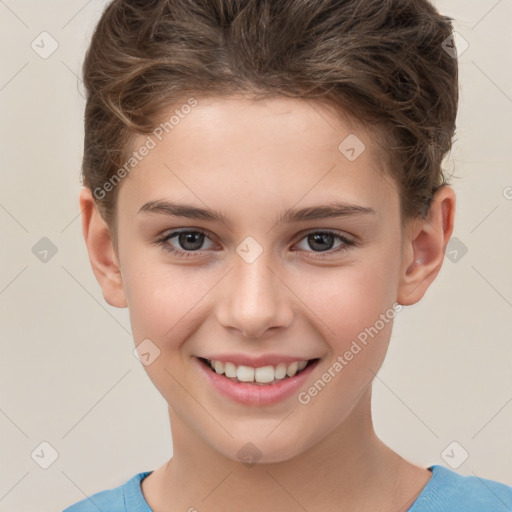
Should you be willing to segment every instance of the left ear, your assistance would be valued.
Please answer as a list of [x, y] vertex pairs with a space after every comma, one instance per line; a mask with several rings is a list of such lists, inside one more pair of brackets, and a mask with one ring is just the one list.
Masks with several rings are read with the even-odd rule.
[[446, 185], [440, 188], [434, 196], [426, 219], [415, 219], [408, 226], [404, 235], [402, 265], [397, 295], [397, 303], [404, 305], [416, 304], [424, 295], [426, 291], [438, 274], [443, 263], [446, 247], [453, 231], [456, 201], [454, 189]]

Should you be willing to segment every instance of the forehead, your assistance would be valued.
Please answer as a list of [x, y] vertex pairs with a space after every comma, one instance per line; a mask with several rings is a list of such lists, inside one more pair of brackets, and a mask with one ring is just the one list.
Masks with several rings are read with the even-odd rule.
[[233, 96], [224, 98], [197, 99], [194, 107], [184, 108], [178, 104], [163, 112], [158, 125], [151, 135], [138, 137], [131, 148], [138, 153], [143, 145], [151, 147], [124, 178], [118, 200], [120, 209], [129, 208], [132, 214], [147, 201], [167, 198], [178, 199], [227, 210], [232, 208], [254, 212], [254, 207], [263, 211], [276, 207], [280, 209], [300, 203], [301, 207], [328, 201], [344, 201], [370, 204], [375, 208], [391, 208], [398, 204], [397, 189], [382, 164], [384, 158], [370, 131], [323, 104], [312, 100], [278, 97], [262, 100]]

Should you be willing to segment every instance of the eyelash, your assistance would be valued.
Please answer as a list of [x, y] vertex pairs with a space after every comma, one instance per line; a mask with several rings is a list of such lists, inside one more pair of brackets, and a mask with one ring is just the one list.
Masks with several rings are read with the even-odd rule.
[[[314, 231], [305, 234], [299, 241], [299, 242], [311, 235], [316, 234], [323, 234], [332, 235], [343, 243], [339, 248], [326, 251], [317, 252], [313, 251], [298, 251], [301, 252], [313, 252], [315, 259], [324, 259], [328, 256], [335, 254], [346, 252], [352, 247], [357, 245], [357, 243], [338, 233], [328, 229], [324, 230]], [[156, 244], [161, 246], [163, 250], [176, 256], [185, 258], [194, 257], [196, 253], [202, 252], [200, 250], [192, 251], [183, 251], [176, 249], [168, 244], [168, 241], [181, 234], [199, 233], [209, 237], [206, 233], [200, 230], [182, 230], [180, 231], [173, 231], [169, 233], [155, 242]]]

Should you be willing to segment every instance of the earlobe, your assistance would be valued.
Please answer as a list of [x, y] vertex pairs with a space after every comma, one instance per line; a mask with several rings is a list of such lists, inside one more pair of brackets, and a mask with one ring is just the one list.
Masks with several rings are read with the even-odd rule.
[[434, 196], [426, 219], [413, 221], [404, 235], [402, 266], [398, 288], [397, 303], [404, 305], [416, 304], [422, 298], [442, 267], [446, 247], [453, 231], [456, 198], [454, 190], [450, 187], [445, 185], [438, 190]]
[[85, 187], [81, 190], [79, 201], [82, 214], [82, 231], [92, 268], [96, 278], [102, 289], [103, 296], [107, 303], [115, 307], [122, 308], [127, 307], [126, 297], [124, 291], [120, 266], [113, 245], [110, 232], [107, 225], [100, 214], [90, 190]]

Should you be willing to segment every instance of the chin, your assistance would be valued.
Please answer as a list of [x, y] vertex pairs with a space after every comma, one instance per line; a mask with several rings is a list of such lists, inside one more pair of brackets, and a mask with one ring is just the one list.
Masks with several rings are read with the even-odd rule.
[[302, 443], [297, 442], [289, 436], [285, 438], [275, 435], [275, 439], [261, 439], [255, 436], [253, 441], [246, 437], [242, 439], [231, 440], [229, 448], [225, 446], [218, 447], [217, 451], [224, 456], [232, 460], [243, 464], [248, 467], [253, 467], [254, 465], [278, 463], [288, 461], [296, 457], [302, 453]]

